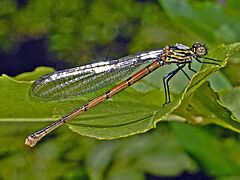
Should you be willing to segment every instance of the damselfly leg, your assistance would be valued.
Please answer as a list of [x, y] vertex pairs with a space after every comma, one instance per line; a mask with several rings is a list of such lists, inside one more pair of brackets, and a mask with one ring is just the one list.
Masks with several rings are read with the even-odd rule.
[[[180, 69], [187, 78], [189, 81], [190, 79], [189, 75], [185, 72], [183, 68], [180, 68]], [[177, 64], [178, 67], [181, 67], [179, 66], [181, 65]]]
[[[181, 70], [185, 76], [186, 76], [188, 80], [192, 80], [191, 79], [188, 75], [184, 70], [185, 65], [188, 64], [188, 69], [195, 73], [197, 73], [198, 72], [191, 67], [192, 63], [193, 62], [184, 62], [181, 64], [177, 63], [177, 68], [169, 73], [163, 77], [163, 83], [165, 95], [165, 103], [162, 105], [164, 106], [169, 103], [171, 102], [170, 95], [170, 88], [169, 83], [172, 78], [177, 74], [179, 70]], [[214, 62], [209, 62], [201, 61], [199, 58], [195, 57], [196, 61], [202, 64], [208, 64], [222, 66], [219, 64], [215, 62], [221, 62], [222, 61], [218, 60], [210, 58], [205, 57], [205, 59], [208, 59], [214, 61]]]
[[188, 64], [188, 69], [195, 73], [196, 73], [198, 72], [191, 67], [191, 63]]
[[170, 94], [169, 85], [169, 81], [176, 75], [179, 70], [183, 70], [181, 69], [187, 64], [180, 64], [182, 65], [178, 65], [178, 68], [172, 71], [163, 77], [163, 81], [165, 96], [165, 101], [164, 105], [168, 104], [169, 102], [170, 104]]
[[206, 64], [215, 65], [222, 66], [218, 63], [216, 62], [220, 62], [222, 61], [218, 60], [212, 58], [204, 57], [204, 59], [212, 60], [214, 62], [204, 61], [200, 60], [199, 58], [195, 58], [197, 61], [198, 62], [202, 64]]

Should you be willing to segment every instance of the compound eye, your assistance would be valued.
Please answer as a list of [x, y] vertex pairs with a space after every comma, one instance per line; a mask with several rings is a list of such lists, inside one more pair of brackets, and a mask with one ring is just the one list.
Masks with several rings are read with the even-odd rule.
[[205, 56], [208, 52], [207, 48], [204, 44], [200, 43], [195, 43], [192, 47], [193, 50], [195, 54], [199, 57]]

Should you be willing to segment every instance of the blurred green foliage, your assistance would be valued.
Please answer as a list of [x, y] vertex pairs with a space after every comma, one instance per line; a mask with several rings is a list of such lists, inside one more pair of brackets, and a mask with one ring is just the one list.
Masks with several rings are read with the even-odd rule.
[[26, 5], [19, 9], [15, 6], [14, 1], [2, 0], [0, 3], [1, 11], [0, 18], [0, 40], [2, 47], [9, 48], [14, 44], [30, 38], [47, 37], [49, 48], [60, 56], [71, 61], [83, 61], [94, 56], [94, 50], [99, 47], [104, 47], [110, 49], [112, 54], [120, 56], [118, 39], [122, 38], [129, 41], [126, 45], [129, 53], [140, 51], [144, 49], [155, 48], [161, 47], [167, 44], [172, 44], [178, 42], [187, 43], [191, 43], [197, 40], [203, 41], [209, 45], [215, 45], [221, 43], [228, 43], [235, 42], [240, 40], [239, 11], [240, 6], [238, 1], [229, 1], [225, 4], [209, 1], [180, 1], [176, 0], [152, 2], [139, 2], [132, 0], [123, 3], [121, 0], [109, 1], [96, 0], [92, 1], [65, 0], [59, 1], [55, 0], [29, 1]]
[[[46, 37], [49, 49], [60, 58], [64, 58], [75, 64], [85, 63], [88, 59], [92, 59], [99, 49], [110, 50], [110, 56], [116, 57], [153, 48], [160, 48], [168, 44], [183, 43], [189, 45], [196, 41], [206, 42], [210, 50], [223, 43], [232, 43], [240, 41], [240, 1], [236, 0], [220, 1], [207, 0], [203, 1], [171, 0], [148, 1], [94, 0], [90, 1], [66, 0], [59, 1], [53, 0], [35, 0], [27, 1], [26, 5], [19, 8], [13, 0], [0, 0], [0, 40], [1, 48], [8, 50], [29, 39]], [[240, 151], [239, 134], [213, 125], [202, 127], [191, 126], [177, 122], [159, 123], [157, 129], [141, 135], [110, 141], [99, 141], [72, 133], [65, 127], [61, 128], [42, 141], [39, 145], [32, 149], [27, 149], [23, 144], [25, 137], [31, 132], [43, 127], [46, 123], [19, 123], [1, 122], [0, 131], [0, 179], [86, 179], [145, 179], [147, 174], [159, 176], [178, 176], [185, 172], [194, 173], [201, 171], [209, 177], [221, 179], [240, 179]], [[239, 72], [240, 62], [239, 53], [229, 59], [228, 65], [210, 79], [210, 83], [216, 92], [206, 90], [213, 98], [219, 96], [219, 102], [233, 113], [239, 120], [239, 84]], [[24, 81], [34, 80], [41, 75], [41, 71], [30, 76], [21, 74], [15, 79], [23, 82], [20, 86], [25, 86]], [[194, 119], [191, 115], [195, 115], [197, 108], [187, 106], [190, 113], [185, 116]], [[40, 117], [45, 114], [40, 107], [33, 116]], [[14, 120], [15, 112], [11, 111], [11, 107], [5, 107], [7, 111]], [[19, 109], [23, 115], [27, 110], [21, 105]], [[6, 97], [2, 97], [7, 101], [11, 94], [6, 93]], [[178, 85], [173, 83], [171, 87], [175, 90]], [[11, 103], [16, 105], [21, 103], [15, 101]], [[28, 102], [23, 98], [17, 101]], [[209, 105], [207, 101], [201, 104]], [[2, 86], [3, 91], [7, 86]], [[156, 79], [161, 80], [158, 75]], [[198, 102], [196, 98], [192, 100]], [[49, 108], [53, 108], [50, 103]]]

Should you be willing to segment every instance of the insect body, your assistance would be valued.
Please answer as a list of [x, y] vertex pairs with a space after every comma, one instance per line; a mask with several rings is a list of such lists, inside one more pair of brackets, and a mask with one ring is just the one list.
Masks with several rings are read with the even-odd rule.
[[[187, 65], [188, 68], [195, 73], [197, 72], [191, 67], [193, 59], [200, 63], [219, 65], [216, 61], [219, 61], [217, 60], [205, 57], [208, 52], [207, 47], [201, 43], [195, 43], [190, 47], [180, 44], [170, 45], [172, 46], [166, 46], [162, 49], [144, 52], [105, 62], [101, 62], [69, 69], [57, 71], [46, 75], [40, 78], [33, 83], [30, 89], [29, 94], [31, 98], [46, 101], [54, 101], [67, 99], [98, 90], [107, 86], [129, 75], [138, 69], [141, 65], [149, 63], [151, 64], [149, 65], [135, 73], [135, 74], [111, 89], [71, 112], [57, 121], [46, 127], [32, 134], [25, 140], [25, 144], [32, 147], [44, 136], [65, 123], [70, 121], [76, 117], [102, 102], [112, 97], [149, 74], [161, 66], [168, 64], [176, 64], [178, 67], [163, 77], [163, 82], [165, 93], [165, 104], [170, 103], [169, 81], [181, 70], [190, 81], [190, 78], [184, 70], [183, 68]], [[212, 61], [207, 62], [200, 60], [204, 58]]]

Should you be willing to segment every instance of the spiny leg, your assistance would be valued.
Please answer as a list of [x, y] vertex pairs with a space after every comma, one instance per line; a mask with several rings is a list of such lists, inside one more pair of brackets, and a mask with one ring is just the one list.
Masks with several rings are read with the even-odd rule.
[[197, 71], [192, 68], [191, 65], [193, 64], [189, 63], [188, 65], [188, 69], [195, 73], [197, 73]]
[[[196, 58], [195, 59], [200, 63], [205, 64], [209, 64], [221, 66], [221, 65], [215, 62], [209, 62], [201, 61], [200, 59]], [[218, 62], [222, 62], [219, 60], [217, 60], [209, 58], [204, 58], [206, 59], [213, 60]]]
[[[188, 79], [189, 81], [190, 79], [190, 78], [187, 73], [182, 69], [184, 68], [180, 68], [180, 69], [183, 73]], [[177, 64], [178, 67], [180, 67], [180, 64]]]
[[170, 79], [181, 69], [187, 64], [181, 64], [183, 65], [179, 65], [178, 68], [172, 71], [163, 77], [163, 81], [165, 96], [165, 101], [164, 105], [168, 104], [169, 102], [170, 104], [170, 97], [169, 84], [168, 84]]

